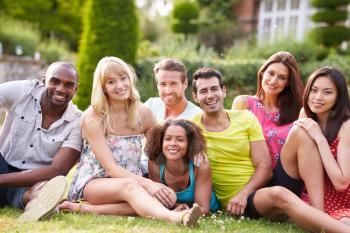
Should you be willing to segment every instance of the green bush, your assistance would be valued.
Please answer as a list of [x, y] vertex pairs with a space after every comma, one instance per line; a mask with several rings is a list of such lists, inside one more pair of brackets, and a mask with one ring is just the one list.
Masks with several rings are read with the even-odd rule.
[[238, 43], [226, 51], [225, 60], [238, 59], [266, 59], [276, 52], [283, 50], [292, 53], [295, 57], [298, 63], [303, 63], [312, 61], [316, 60], [317, 61], [322, 60], [327, 57], [328, 53], [328, 49], [309, 40], [306, 40], [302, 42], [292, 42], [285, 40], [270, 44], [264, 44], [257, 46], [247, 43]]
[[336, 54], [336, 52], [333, 52], [325, 59], [321, 61], [317, 61], [306, 63], [301, 65], [300, 69], [303, 80], [306, 81], [310, 74], [317, 69], [322, 67], [325, 66], [333, 66], [337, 68], [344, 73], [345, 76], [347, 80], [348, 85], [350, 85], [350, 65], [349, 67], [350, 61], [350, 56], [344, 56]]
[[176, 33], [183, 33], [187, 39], [188, 34], [196, 33], [198, 29], [198, 25], [196, 21], [198, 19], [199, 15], [199, 9], [198, 5], [194, 2], [186, 1], [180, 1], [182, 2], [178, 2], [174, 5], [173, 14], [172, 12], [173, 17], [172, 30]]
[[219, 58], [217, 54], [213, 49], [205, 47], [196, 40], [191, 38], [187, 40], [170, 38], [166, 38], [156, 43], [150, 43], [146, 41], [142, 42], [139, 49], [138, 58], [141, 59], [148, 57], [173, 57], [181, 59], [195, 59], [210, 60]]
[[4, 54], [14, 55], [16, 46], [22, 46], [23, 55], [33, 56], [36, 49], [39, 43], [40, 39], [40, 33], [34, 25], [30, 23], [18, 21], [18, 20], [11, 19], [5, 16], [0, 16], [0, 42], [2, 43], [3, 49]]
[[318, 12], [314, 13], [311, 19], [317, 23], [324, 23], [327, 25], [320, 25], [312, 30], [310, 34], [314, 41], [327, 47], [339, 48], [341, 43], [350, 39], [350, 30], [347, 26], [343, 26], [347, 17], [347, 11], [341, 9], [345, 9], [350, 0], [335, 0], [331, 1], [325, 0], [313, 0], [312, 5], [317, 8], [318, 8]]
[[45, 41], [39, 45], [39, 49], [38, 49], [41, 55], [41, 58], [45, 60], [49, 63], [51, 63], [55, 61], [64, 59], [64, 60], [69, 58], [70, 54], [70, 52], [67, 44], [61, 41], [59, 41], [55, 39], [52, 39]]
[[350, 0], [312, 0], [311, 2], [313, 6], [320, 8], [335, 8], [340, 5], [346, 5], [350, 3]]
[[80, 87], [77, 96], [75, 100], [81, 109], [85, 109], [90, 103], [90, 98], [92, 86], [93, 72], [98, 62], [102, 57], [109, 56], [116, 56], [135, 66], [136, 53], [138, 45], [138, 23], [134, 1], [126, 0], [106, 0], [102, 1], [96, 0], [88, 0], [86, 4], [86, 11], [84, 16], [83, 31], [79, 52], [78, 69], [80, 77]]
[[312, 29], [310, 33], [311, 37], [318, 43], [325, 45], [327, 47], [337, 47], [341, 42], [346, 41], [350, 38], [350, 28], [349, 28], [345, 26], [333, 26], [331, 27], [320, 27]]
[[325, 22], [331, 25], [332, 25], [339, 21], [344, 21], [347, 19], [348, 13], [346, 10], [336, 10], [338, 11], [330, 10], [321, 10], [323, 11], [319, 11], [312, 15], [311, 19], [315, 22]]

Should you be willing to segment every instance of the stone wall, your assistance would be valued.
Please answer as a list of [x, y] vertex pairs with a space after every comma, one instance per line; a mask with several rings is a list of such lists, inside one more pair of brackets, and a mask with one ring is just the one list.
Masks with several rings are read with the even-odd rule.
[[[25, 57], [13, 56], [2, 56], [0, 59], [0, 83], [17, 80], [22, 80], [41, 79], [46, 71], [47, 65], [44, 61], [36, 61], [30, 58]], [[5, 114], [0, 111], [0, 125], [2, 124]]]

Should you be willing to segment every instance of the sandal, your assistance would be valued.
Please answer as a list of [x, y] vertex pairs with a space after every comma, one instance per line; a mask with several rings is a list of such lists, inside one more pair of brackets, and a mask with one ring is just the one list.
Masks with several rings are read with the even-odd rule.
[[[183, 212], [180, 223], [186, 227], [192, 227], [198, 223], [198, 220], [201, 215], [202, 215], [201, 210], [198, 204], [196, 203], [194, 203], [192, 208], [188, 210], [184, 211]], [[188, 213], [189, 217], [188, 221], [185, 222], [185, 217]]]
[[33, 200], [33, 204], [28, 207], [24, 212], [18, 219], [20, 221], [38, 221], [46, 216], [50, 216], [55, 210], [58, 204], [62, 201], [67, 189], [67, 182], [65, 176], [57, 176], [46, 183], [41, 189], [38, 194], [37, 198]]
[[[72, 210], [67, 208], [64, 208], [56, 209], [60, 212], [75, 213], [80, 213], [81, 209], [84, 204], [88, 204], [88, 202], [84, 200], [81, 200], [73, 202], [70, 203], [78, 204], [78, 207], [77, 208]], [[62, 204], [64, 203], [63, 201]], [[69, 200], [68, 202], [70, 202]]]

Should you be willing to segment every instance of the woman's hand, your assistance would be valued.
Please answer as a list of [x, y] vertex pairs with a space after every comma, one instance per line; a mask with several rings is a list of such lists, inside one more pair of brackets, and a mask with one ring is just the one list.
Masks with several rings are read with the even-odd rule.
[[308, 134], [316, 143], [320, 143], [321, 141], [321, 140], [325, 139], [325, 138], [319, 125], [317, 122], [310, 118], [303, 118], [303, 119], [296, 120], [294, 124], [299, 126], [303, 128]]
[[171, 207], [172, 209], [176, 202], [176, 194], [172, 189], [168, 187], [163, 184], [151, 181], [145, 188], [150, 195], [154, 197], [159, 201], [166, 207], [170, 209]]

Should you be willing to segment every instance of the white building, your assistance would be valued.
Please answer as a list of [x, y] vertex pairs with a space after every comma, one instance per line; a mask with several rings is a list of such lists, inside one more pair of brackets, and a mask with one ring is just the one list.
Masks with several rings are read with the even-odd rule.
[[257, 30], [257, 37], [259, 42], [274, 42], [283, 38], [290, 40], [302, 41], [307, 35], [307, 32], [315, 25], [311, 20], [311, 15], [316, 11], [311, 5], [311, 0], [262, 0], [260, 3]]

